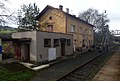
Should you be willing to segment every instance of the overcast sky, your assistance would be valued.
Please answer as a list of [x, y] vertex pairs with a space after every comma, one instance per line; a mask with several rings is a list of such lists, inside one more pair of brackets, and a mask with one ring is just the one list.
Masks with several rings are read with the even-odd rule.
[[20, 9], [20, 7], [22, 4], [26, 4], [33, 3], [35, 2], [40, 9], [40, 11], [42, 11], [46, 5], [50, 5], [57, 8], [60, 6], [58, 5], [63, 5], [64, 10], [64, 12], [66, 8], [69, 8], [70, 9], [70, 13], [75, 15], [78, 16], [78, 13], [84, 10], [87, 10], [89, 8], [93, 8], [99, 10], [100, 14], [101, 13], [105, 10], [107, 11], [108, 17], [110, 20], [110, 24], [109, 22], [110, 29], [114, 30], [119, 29], [120, 29], [120, 9], [119, 11], [120, 7], [120, 0], [7, 0], [9, 1], [9, 5], [8, 5], [10, 9], [13, 9], [11, 10], [17, 12], [18, 9]]

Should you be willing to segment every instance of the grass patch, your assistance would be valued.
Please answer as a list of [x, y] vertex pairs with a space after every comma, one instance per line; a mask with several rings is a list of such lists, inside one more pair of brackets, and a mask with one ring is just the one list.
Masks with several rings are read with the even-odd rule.
[[35, 73], [35, 72], [25, 67], [20, 64], [16, 63], [12, 63], [10, 64], [0, 64], [0, 81], [28, 81]]
[[0, 33], [6, 34], [16, 32], [16, 30], [1, 30]]

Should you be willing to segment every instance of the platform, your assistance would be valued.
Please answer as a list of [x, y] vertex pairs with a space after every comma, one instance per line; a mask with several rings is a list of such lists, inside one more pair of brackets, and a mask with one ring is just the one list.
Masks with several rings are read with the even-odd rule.
[[120, 47], [115, 53], [114, 55], [113, 53], [113, 55], [107, 62], [103, 67], [97, 74], [93, 79], [92, 81], [120, 81]]

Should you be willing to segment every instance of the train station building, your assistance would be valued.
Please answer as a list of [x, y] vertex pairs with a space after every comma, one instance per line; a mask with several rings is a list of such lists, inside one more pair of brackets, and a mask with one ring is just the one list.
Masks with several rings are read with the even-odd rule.
[[73, 54], [73, 51], [89, 50], [93, 45], [94, 40], [93, 29], [94, 26], [80, 19], [74, 15], [69, 14], [69, 10], [67, 7], [66, 12], [63, 11], [63, 7], [61, 4], [58, 9], [51, 6], [47, 5], [43, 10], [36, 18], [36, 19], [38, 22], [38, 31], [29, 31], [12, 33], [12, 38], [8, 41], [12, 41], [13, 47], [14, 48], [13, 53], [15, 58], [22, 60], [29, 60], [37, 62], [45, 61], [49, 61], [54, 60], [62, 56], [69, 55]]

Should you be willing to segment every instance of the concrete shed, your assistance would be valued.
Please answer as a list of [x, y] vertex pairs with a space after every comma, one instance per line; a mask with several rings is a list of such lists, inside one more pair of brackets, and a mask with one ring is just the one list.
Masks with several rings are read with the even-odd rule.
[[16, 49], [15, 53], [15, 57], [23, 60], [29, 60], [37, 62], [47, 61], [51, 61], [54, 60], [59, 57], [67, 55], [73, 54], [73, 36], [69, 34], [57, 33], [53, 32], [49, 32], [35, 31], [25, 31], [27, 32], [22, 32], [12, 33], [12, 37], [13, 39], [17, 39], [20, 41], [14, 41], [14, 45]]

